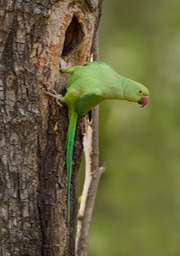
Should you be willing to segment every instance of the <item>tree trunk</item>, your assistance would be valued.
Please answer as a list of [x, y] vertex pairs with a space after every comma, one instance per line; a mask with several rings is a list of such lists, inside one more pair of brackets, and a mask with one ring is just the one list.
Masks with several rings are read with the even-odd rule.
[[61, 108], [43, 93], [48, 89], [54, 89], [64, 95], [67, 76], [59, 72], [59, 61], [61, 57], [65, 60], [68, 66], [84, 64], [94, 50], [94, 45], [101, 12], [101, 0], [81, 0], [77, 1], [65, 0], [38, 0], [34, 1], [10, 0], [0, 0], [0, 97], [1, 101], [0, 108], [0, 183], [1, 187], [0, 196], [0, 255], [5, 256], [36, 256], [41, 255], [62, 256], [73, 256], [75, 252], [75, 241], [77, 206], [75, 191], [76, 176], [80, 165], [80, 153], [82, 149], [82, 137], [83, 123], [80, 117], [77, 129], [73, 162], [73, 172], [71, 194], [71, 221], [67, 224], [67, 201], [65, 159], [65, 149], [66, 133], [68, 125], [67, 111], [65, 107]]

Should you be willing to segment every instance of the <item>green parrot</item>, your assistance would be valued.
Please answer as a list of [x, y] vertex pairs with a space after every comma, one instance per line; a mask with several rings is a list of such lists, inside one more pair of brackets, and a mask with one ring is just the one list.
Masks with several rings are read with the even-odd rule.
[[68, 73], [71, 75], [66, 86], [66, 92], [65, 96], [57, 95], [49, 93], [48, 94], [56, 98], [57, 102], [67, 105], [68, 111], [69, 124], [67, 133], [66, 146], [66, 162], [67, 184], [67, 194], [68, 222], [70, 219], [70, 191], [71, 183], [72, 167], [73, 151], [75, 135], [78, 117], [80, 115], [85, 115], [93, 108], [104, 100], [107, 99], [114, 99], [125, 100], [131, 102], [138, 102], [143, 108], [148, 102], [149, 92], [147, 88], [143, 85], [127, 78], [123, 77], [118, 74], [110, 67], [103, 62], [97, 61], [87, 63], [83, 66], [75, 66], [63, 68], [60, 70], [64, 73]]

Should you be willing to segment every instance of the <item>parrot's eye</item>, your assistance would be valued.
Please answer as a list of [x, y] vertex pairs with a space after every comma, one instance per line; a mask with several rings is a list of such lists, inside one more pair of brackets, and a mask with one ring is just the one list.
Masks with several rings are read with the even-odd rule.
[[141, 94], [142, 94], [142, 90], [139, 90], [138, 93]]

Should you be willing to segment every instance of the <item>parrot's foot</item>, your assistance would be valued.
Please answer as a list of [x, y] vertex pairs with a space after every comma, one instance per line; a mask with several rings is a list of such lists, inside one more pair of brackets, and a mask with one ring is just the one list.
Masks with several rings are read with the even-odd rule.
[[65, 61], [62, 57], [60, 57], [59, 66], [60, 70], [66, 68], [67, 67], [67, 63]]
[[59, 95], [55, 90], [51, 90], [54, 92], [52, 93], [48, 91], [45, 92], [45, 94], [54, 98], [55, 98], [57, 104], [61, 107], [62, 107], [61, 100], [63, 97], [60, 93]]

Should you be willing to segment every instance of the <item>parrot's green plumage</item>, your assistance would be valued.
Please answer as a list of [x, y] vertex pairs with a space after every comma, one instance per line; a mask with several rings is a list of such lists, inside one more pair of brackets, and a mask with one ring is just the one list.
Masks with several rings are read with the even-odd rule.
[[66, 104], [68, 108], [69, 125], [67, 134], [66, 151], [66, 170], [67, 174], [68, 212], [68, 221], [70, 218], [70, 188], [71, 184], [72, 164], [73, 154], [74, 140], [78, 116], [80, 115], [84, 115], [90, 111], [94, 107], [106, 99], [115, 99], [124, 100], [132, 102], [137, 102], [143, 106], [145, 106], [148, 102], [149, 91], [146, 87], [139, 83], [129, 79], [121, 76], [103, 62], [96, 61], [94, 62], [90, 62], [83, 66], [75, 66], [64, 68], [63, 67], [62, 72], [71, 74], [66, 87], [66, 93], [64, 97], [59, 98], [60, 103]]

